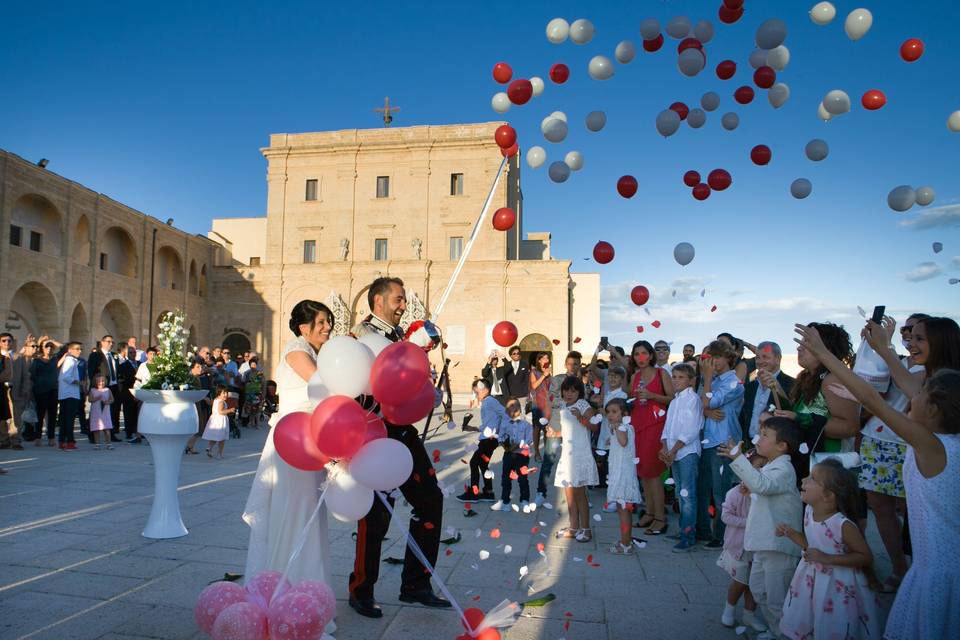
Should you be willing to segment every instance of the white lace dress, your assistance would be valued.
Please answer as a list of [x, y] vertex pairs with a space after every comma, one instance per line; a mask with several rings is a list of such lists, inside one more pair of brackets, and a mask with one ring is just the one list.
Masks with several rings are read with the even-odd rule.
[[[635, 445], [635, 433], [630, 425], [624, 425], [628, 443], [621, 447], [615, 433], [609, 436], [607, 494], [607, 502], [614, 503], [619, 502], [637, 504], [641, 502], [640, 488], [637, 473]], [[605, 427], [609, 435], [609, 427]]]
[[577, 418], [571, 413], [570, 408], [577, 408], [582, 416], [590, 407], [586, 400], [581, 399], [569, 406], [564, 405], [560, 412], [560, 419], [562, 438], [561, 456], [557, 464], [554, 480], [554, 487], [579, 487], [599, 484], [599, 477], [596, 463], [593, 457], [591, 442], [591, 432], [579, 422]]
[[[296, 411], [312, 411], [314, 407], [307, 394], [307, 383], [286, 362], [286, 357], [290, 352], [303, 351], [315, 360], [316, 354], [306, 340], [301, 337], [286, 343], [276, 374], [280, 402], [279, 411], [270, 419], [270, 430], [262, 452], [257, 471], [242, 518], [251, 528], [245, 574], [248, 578], [267, 570], [284, 571], [302, 530], [314, 511], [326, 473], [302, 471], [292, 467], [282, 460], [274, 448], [273, 430], [281, 417]], [[288, 576], [291, 583], [307, 580], [323, 581], [332, 587], [331, 580], [327, 512], [325, 507], [321, 507], [318, 517], [311, 526], [308, 539]], [[330, 633], [336, 628], [332, 621], [325, 630]]]

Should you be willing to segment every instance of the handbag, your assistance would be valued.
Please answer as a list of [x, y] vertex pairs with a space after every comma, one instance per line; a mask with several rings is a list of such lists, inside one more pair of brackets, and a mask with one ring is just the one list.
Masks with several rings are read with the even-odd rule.
[[35, 424], [39, 421], [35, 406], [33, 401], [29, 401], [26, 407], [21, 414], [21, 422], [25, 424]]

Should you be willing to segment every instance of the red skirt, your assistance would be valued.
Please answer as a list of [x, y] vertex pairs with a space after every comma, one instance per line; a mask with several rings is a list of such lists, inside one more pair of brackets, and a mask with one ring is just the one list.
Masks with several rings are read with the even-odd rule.
[[661, 436], [665, 425], [666, 418], [656, 414], [663, 409], [657, 403], [649, 403], [641, 406], [639, 402], [635, 404], [631, 421], [635, 434], [635, 440], [636, 456], [639, 460], [637, 466], [637, 475], [643, 479], [658, 478], [666, 468], [658, 456], [662, 448]]

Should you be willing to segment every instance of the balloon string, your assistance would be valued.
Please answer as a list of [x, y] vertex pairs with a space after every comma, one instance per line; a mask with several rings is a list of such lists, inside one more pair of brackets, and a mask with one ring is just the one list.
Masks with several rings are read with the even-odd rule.
[[272, 594], [270, 600], [271, 603], [282, 594], [285, 589], [288, 574], [291, 572], [294, 562], [299, 556], [308, 538], [310, 529], [317, 518], [325, 497], [329, 484], [325, 478], [323, 484], [323, 488], [314, 511], [301, 531], [298, 537], [297, 543], [289, 559], [285, 569]]

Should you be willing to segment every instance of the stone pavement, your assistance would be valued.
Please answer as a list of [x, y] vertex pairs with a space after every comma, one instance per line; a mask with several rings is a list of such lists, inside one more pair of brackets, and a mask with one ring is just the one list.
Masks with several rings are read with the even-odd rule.
[[[27, 443], [25, 451], [0, 450], [0, 465], [11, 472], [0, 479], [0, 639], [25, 638], [131, 640], [141, 638], [184, 639], [205, 637], [195, 626], [191, 607], [204, 586], [227, 572], [242, 573], [249, 530], [240, 518], [266, 432], [245, 430], [243, 439], [228, 441], [225, 460], [212, 460], [203, 455], [185, 457], [181, 472], [180, 501], [189, 535], [175, 540], [153, 541], [139, 535], [150, 510], [153, 477], [149, 446], [120, 444], [115, 451], [95, 451], [83, 442], [73, 454]], [[671, 553], [668, 540], [653, 537], [634, 557], [611, 556], [607, 550], [617, 536], [616, 514], [601, 513], [602, 493], [592, 491], [593, 512], [601, 515], [592, 543], [554, 540], [553, 531], [566, 524], [562, 501], [553, 496], [557, 508], [529, 514], [490, 511], [487, 504], [475, 505], [476, 517], [464, 518], [462, 505], [449, 497], [445, 502], [443, 538], [455, 530], [462, 534], [462, 542], [442, 547], [437, 571], [464, 607], [491, 608], [505, 598], [523, 600], [553, 592], [558, 598], [548, 606], [526, 609], [516, 625], [503, 635], [507, 640], [716, 639], [738, 637], [718, 623], [728, 579], [715, 563], [718, 552]], [[398, 603], [400, 566], [383, 563], [377, 595], [386, 615], [376, 622], [356, 615], [346, 604], [346, 586], [353, 559], [352, 526], [331, 520], [332, 565], [338, 602], [337, 639], [452, 640], [463, 631], [455, 614]], [[444, 483], [461, 487], [467, 476], [465, 449], [477, 436], [457, 429], [430, 439], [427, 450], [440, 449], [438, 476]], [[393, 524], [384, 545], [384, 557], [403, 557], [402, 529]], [[890, 568], [872, 526], [870, 544], [878, 555], [878, 572], [885, 576]], [[399, 520], [405, 524], [410, 510], [398, 502]], [[520, 580], [520, 566], [528, 566], [528, 575]], [[489, 536], [494, 527], [501, 531], [499, 539]], [[537, 543], [544, 543], [545, 560], [538, 551]], [[671, 516], [670, 528], [676, 532], [676, 516]], [[481, 561], [479, 551], [489, 551], [489, 558]], [[499, 453], [491, 468], [499, 472]]]

